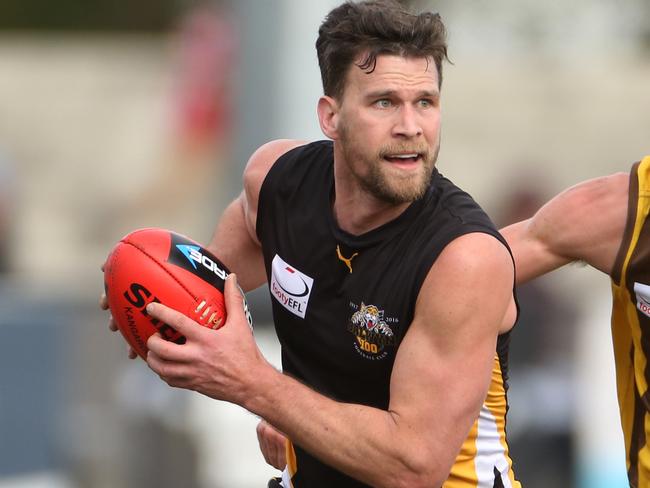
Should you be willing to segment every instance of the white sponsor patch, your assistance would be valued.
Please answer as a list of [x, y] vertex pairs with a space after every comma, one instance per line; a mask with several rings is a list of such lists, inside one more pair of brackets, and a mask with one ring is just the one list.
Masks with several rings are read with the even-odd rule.
[[637, 308], [644, 314], [650, 318], [650, 285], [634, 282], [634, 291], [636, 295], [637, 301]]
[[285, 308], [292, 313], [304, 319], [306, 313], [309, 299], [313, 285], [314, 280], [287, 263], [276, 254], [272, 262], [272, 269], [270, 286], [273, 297]]

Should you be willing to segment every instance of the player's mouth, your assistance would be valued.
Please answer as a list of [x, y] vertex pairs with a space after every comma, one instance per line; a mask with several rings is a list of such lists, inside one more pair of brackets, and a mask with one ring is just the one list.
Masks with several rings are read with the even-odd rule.
[[423, 157], [422, 153], [414, 152], [407, 153], [387, 154], [382, 157], [390, 163], [402, 167], [412, 167], [413, 165], [417, 165], [422, 161]]

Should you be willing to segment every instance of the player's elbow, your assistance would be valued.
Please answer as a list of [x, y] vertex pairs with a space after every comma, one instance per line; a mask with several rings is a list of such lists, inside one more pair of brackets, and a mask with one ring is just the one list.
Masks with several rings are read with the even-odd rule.
[[388, 488], [430, 488], [441, 487], [447, 478], [448, 474], [441, 475], [441, 473], [428, 471], [416, 472], [412, 471], [397, 473], [395, 478], [394, 478], [389, 482], [376, 485], [377, 487]]
[[385, 479], [386, 483], [381, 483], [377, 485], [383, 488], [424, 488], [439, 487], [443, 485], [449, 474], [449, 467], [442, 466], [436, 459], [430, 456], [416, 455], [412, 455], [408, 461], [401, 463], [400, 467], [394, 470], [389, 477]]

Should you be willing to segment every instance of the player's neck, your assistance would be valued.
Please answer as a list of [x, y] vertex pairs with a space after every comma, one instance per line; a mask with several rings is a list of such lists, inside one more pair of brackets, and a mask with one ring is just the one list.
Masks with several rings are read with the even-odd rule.
[[339, 181], [335, 176], [335, 187], [332, 205], [333, 215], [338, 226], [344, 231], [353, 235], [360, 235], [379, 227], [401, 215], [411, 203], [393, 204], [381, 200], [361, 188], [350, 178], [341, 178], [345, 181]]

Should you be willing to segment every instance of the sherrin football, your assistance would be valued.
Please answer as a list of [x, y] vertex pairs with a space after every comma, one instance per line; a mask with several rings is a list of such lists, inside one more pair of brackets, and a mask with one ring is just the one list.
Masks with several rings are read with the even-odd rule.
[[187, 315], [205, 327], [219, 329], [226, 321], [226, 310], [224, 300], [224, 284], [229, 271], [215, 256], [191, 239], [168, 230], [153, 228], [135, 230], [121, 239], [110, 252], [104, 267], [104, 284], [110, 310], [119, 330], [133, 349], [145, 360], [147, 353], [146, 340], [157, 331], [165, 339], [181, 344], [185, 342], [185, 338], [168, 325], [157, 320], [147, 314], [146, 307], [150, 302], [160, 302]]

